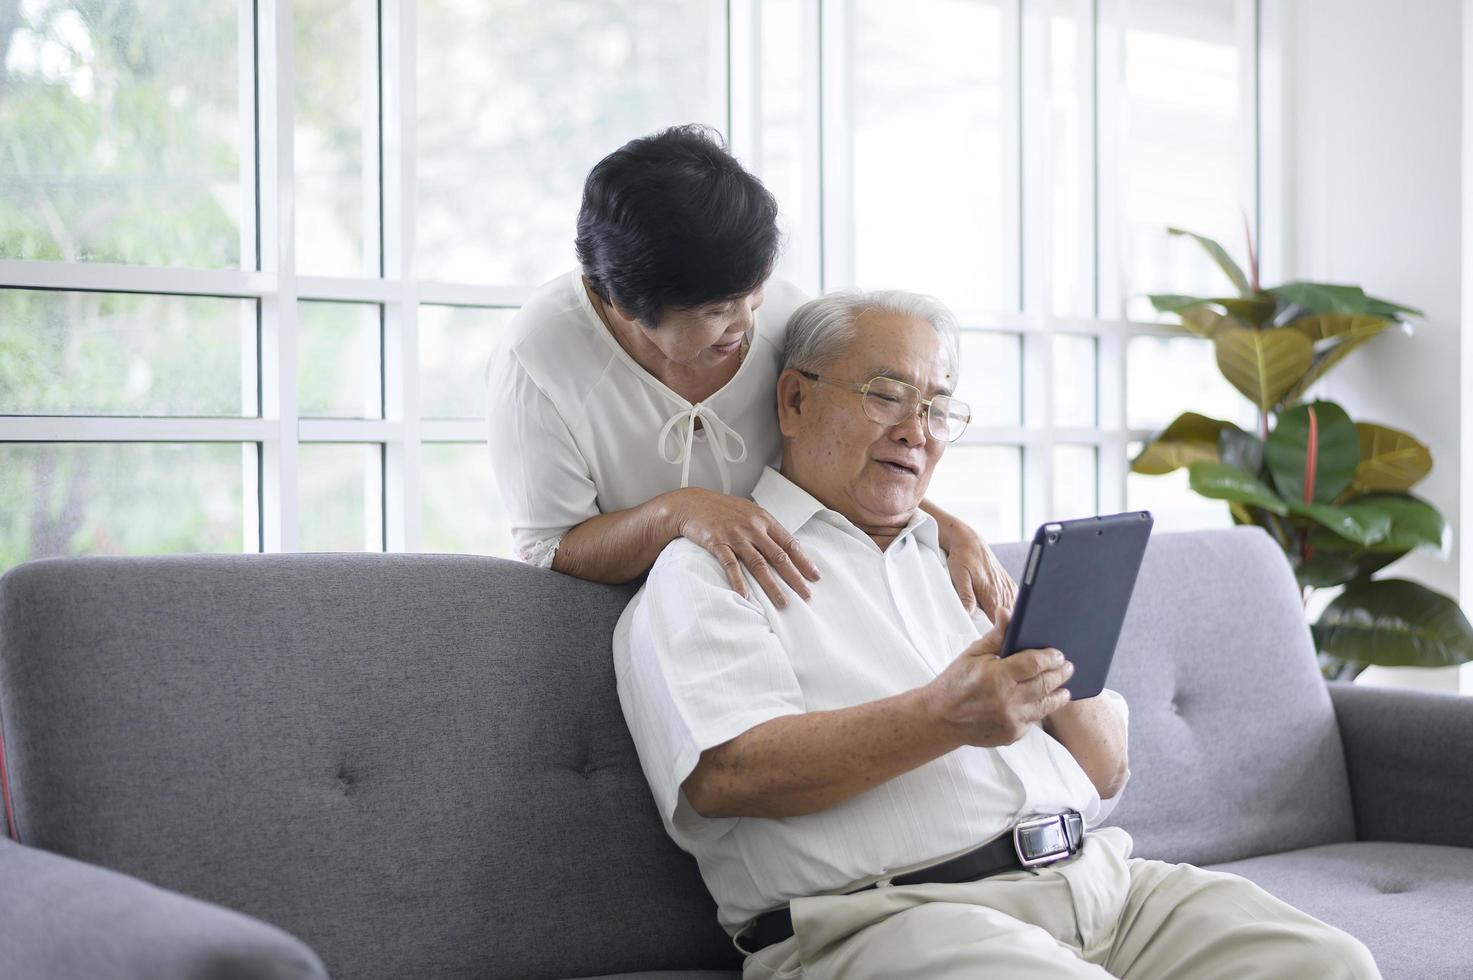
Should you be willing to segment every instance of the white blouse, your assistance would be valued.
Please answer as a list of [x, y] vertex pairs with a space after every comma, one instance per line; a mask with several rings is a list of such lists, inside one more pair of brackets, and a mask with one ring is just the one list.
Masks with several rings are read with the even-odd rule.
[[755, 313], [750, 346], [732, 380], [703, 402], [691, 404], [644, 369], [623, 349], [602, 322], [583, 288], [579, 268], [538, 287], [511, 321], [487, 364], [487, 423], [492, 464], [510, 520], [515, 547], [522, 560], [548, 568], [564, 533], [597, 514], [632, 508], [673, 489], [695, 486], [739, 496], [749, 495], [766, 465], [781, 461], [774, 388], [781, 368], [784, 329], [790, 313], [808, 298], [789, 282], [769, 280], [763, 302]]

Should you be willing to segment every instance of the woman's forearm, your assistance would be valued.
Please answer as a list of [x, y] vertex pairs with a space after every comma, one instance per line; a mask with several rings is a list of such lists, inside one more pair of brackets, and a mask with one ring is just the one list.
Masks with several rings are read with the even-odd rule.
[[565, 533], [555, 553], [551, 567], [557, 571], [590, 581], [613, 583], [625, 583], [647, 572], [666, 545], [678, 535], [678, 523], [674, 511], [676, 491], [657, 496], [638, 506], [592, 517]]
[[953, 516], [927, 498], [920, 502], [919, 507], [936, 521], [939, 529], [950, 531], [957, 522]]

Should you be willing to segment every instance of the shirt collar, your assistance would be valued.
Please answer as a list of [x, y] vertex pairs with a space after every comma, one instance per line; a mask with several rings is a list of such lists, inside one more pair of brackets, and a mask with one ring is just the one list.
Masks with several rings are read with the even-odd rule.
[[[795, 534], [814, 517], [821, 515], [829, 522], [872, 543], [871, 538], [840, 513], [826, 507], [822, 503], [771, 465], [765, 467], [751, 494], [752, 499], [791, 532]], [[913, 534], [920, 543], [939, 550], [938, 528], [935, 520], [918, 506], [909, 522], [892, 543], [897, 543], [908, 534]]]

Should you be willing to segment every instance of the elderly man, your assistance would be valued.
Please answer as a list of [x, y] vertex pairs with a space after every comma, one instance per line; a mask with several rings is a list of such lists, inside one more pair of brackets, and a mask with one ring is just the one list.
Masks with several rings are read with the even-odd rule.
[[946, 446], [966, 425], [969, 410], [950, 396], [956, 382], [956, 330], [947, 309], [927, 297], [890, 292], [828, 295], [800, 307], [789, 322], [777, 402], [783, 445], [781, 471], [766, 469], [751, 497], [792, 532], [823, 575], [809, 602], [777, 608], [750, 577], [746, 597], [730, 590], [722, 564], [697, 545], [678, 538], [664, 550], [615, 630], [614, 653], [620, 700], [667, 831], [698, 863], [723, 925], [746, 956], [743, 980], [780, 976], [826, 978], [1234, 977], [1339, 978], [1380, 976], [1359, 941], [1274, 898], [1241, 876], [1131, 857], [1132, 839], [1119, 827], [1098, 827], [1127, 783], [1126, 704], [1116, 691], [1073, 703], [1062, 686], [1072, 669], [1058, 650], [1029, 650], [998, 658], [1006, 614], [994, 625], [969, 619], [952, 589], [933, 520], [917, 507]]

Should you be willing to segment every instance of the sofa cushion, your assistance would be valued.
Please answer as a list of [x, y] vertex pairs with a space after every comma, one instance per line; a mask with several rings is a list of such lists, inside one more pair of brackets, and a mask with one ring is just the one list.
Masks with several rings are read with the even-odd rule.
[[1473, 917], [1473, 849], [1404, 843], [1362, 842], [1329, 845], [1215, 865], [1210, 869], [1230, 872], [1248, 878], [1282, 900], [1353, 935], [1369, 948], [1386, 980], [1464, 980], [1473, 974], [1473, 934], [1467, 926]]
[[631, 592], [487, 557], [382, 553], [51, 559], [25, 563], [0, 578], [0, 709], [21, 841], [123, 872], [272, 922], [313, 946], [334, 977], [503, 976], [532, 980], [639, 970], [740, 967], [693, 860], [666, 838], [622, 717], [613, 678], [609, 636]]
[[[1228, 529], [1152, 534], [1136, 584], [1107, 684], [1124, 695], [1129, 705], [1131, 779], [1109, 821], [1131, 832], [1137, 856], [1202, 865], [1354, 838], [1354, 827], [1342, 745], [1331, 703], [1319, 670], [1295, 581], [1284, 554], [1261, 528], [1246, 526]], [[995, 549], [1015, 579], [1020, 575], [1027, 545], [1015, 542]]]

